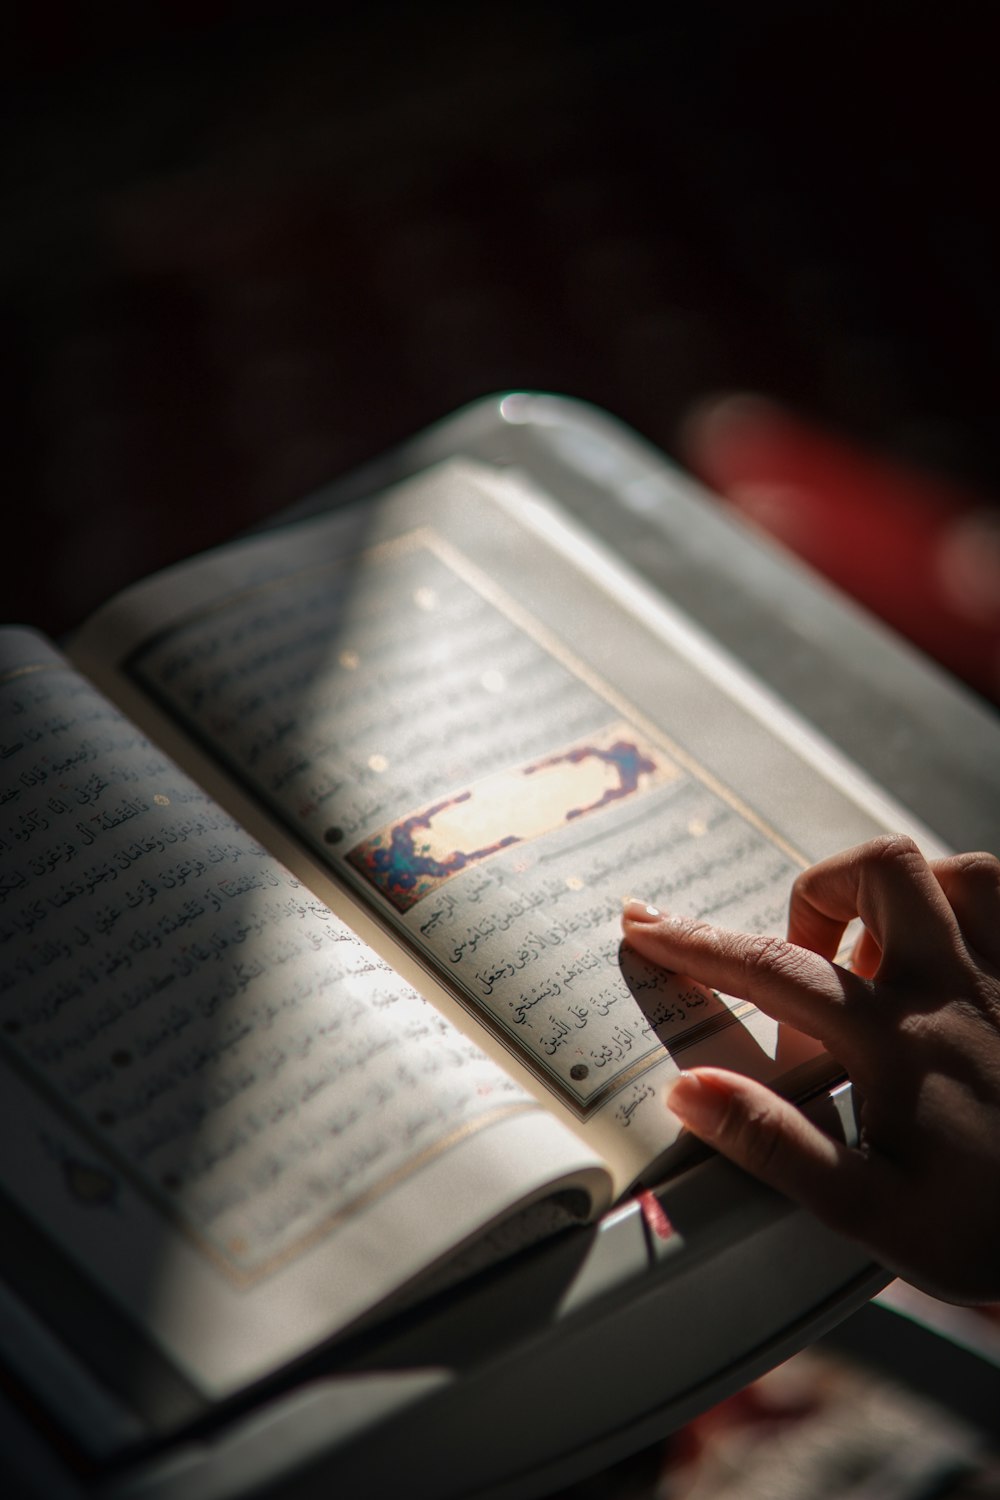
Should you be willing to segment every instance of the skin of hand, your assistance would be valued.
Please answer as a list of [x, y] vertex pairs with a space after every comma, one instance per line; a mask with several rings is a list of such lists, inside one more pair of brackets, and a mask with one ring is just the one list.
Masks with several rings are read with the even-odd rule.
[[[1000, 862], [990, 854], [970, 853], [928, 861], [906, 836], [886, 836], [836, 855], [803, 872], [793, 885], [787, 939], [732, 933], [700, 921], [671, 917], [630, 899], [622, 921], [627, 943], [650, 962], [756, 1004], [764, 1012], [820, 1040], [853, 1081], [860, 1133], [856, 1148], [829, 1138], [765, 1085], [737, 1074], [705, 1066], [680, 1075], [668, 1094], [668, 1105], [690, 1131], [752, 1174], [806, 1207], [829, 1226], [863, 1243], [876, 1259], [918, 1288], [959, 1304], [1000, 1300]], [[859, 916], [864, 926], [848, 969], [834, 962], [847, 924]]]

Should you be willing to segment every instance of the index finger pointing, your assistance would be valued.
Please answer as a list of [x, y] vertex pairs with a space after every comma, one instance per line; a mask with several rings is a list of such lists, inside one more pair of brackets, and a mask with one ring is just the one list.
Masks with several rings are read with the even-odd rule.
[[864, 981], [815, 953], [778, 938], [730, 932], [700, 921], [671, 918], [638, 901], [629, 901], [623, 910], [623, 928], [628, 944], [649, 961], [755, 1004], [768, 1014], [818, 1039], [846, 1065], [857, 1048], [858, 1031], [867, 1012], [868, 988]]

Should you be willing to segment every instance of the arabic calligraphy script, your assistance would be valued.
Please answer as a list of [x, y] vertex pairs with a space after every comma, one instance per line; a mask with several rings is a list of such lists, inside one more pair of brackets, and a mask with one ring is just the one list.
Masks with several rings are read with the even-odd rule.
[[102, 1141], [110, 1167], [182, 1225], [223, 1270], [252, 1279], [434, 1149], [511, 1111], [537, 1107], [476, 1047], [459, 1034], [87, 684], [69, 670], [46, 670], [0, 683], [0, 1056], [14, 1057], [68, 1118]]

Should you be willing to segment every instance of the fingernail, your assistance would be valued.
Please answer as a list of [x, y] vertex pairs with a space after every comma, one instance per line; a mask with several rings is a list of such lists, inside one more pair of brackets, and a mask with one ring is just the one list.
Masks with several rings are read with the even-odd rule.
[[648, 904], [637, 898], [627, 898], [623, 905], [623, 919], [635, 923], [651, 923], [661, 920], [664, 914], [654, 905]]
[[726, 1094], [697, 1075], [682, 1070], [677, 1079], [667, 1088], [666, 1105], [683, 1123], [699, 1135], [713, 1135], [718, 1131], [726, 1114], [728, 1103]]

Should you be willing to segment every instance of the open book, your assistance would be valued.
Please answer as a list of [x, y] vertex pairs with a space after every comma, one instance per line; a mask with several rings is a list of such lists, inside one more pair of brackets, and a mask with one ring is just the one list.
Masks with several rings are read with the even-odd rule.
[[0, 1040], [3, 1192], [16, 1226], [0, 1250], [4, 1272], [20, 1287], [53, 1255], [52, 1315], [92, 1351], [137, 1340], [198, 1401], [230, 1396], [359, 1322], [425, 1274], [532, 1204], [593, 1220], [636, 1184], [669, 1171], [679, 1149], [662, 1090], [677, 1068], [708, 1061], [743, 1069], [801, 1098], [834, 1073], [818, 1047], [736, 1000], [650, 968], [620, 946], [619, 910], [626, 895], [754, 931], [782, 932], [790, 881], [804, 864], [898, 823], [899, 813], [514, 474], [453, 461], [361, 506], [239, 541], [138, 584], [87, 622], [66, 657], [34, 631], [0, 631]]

